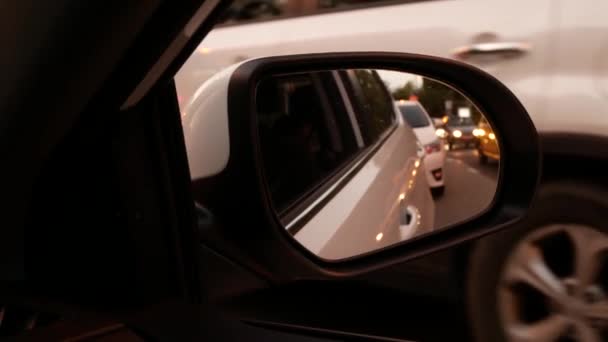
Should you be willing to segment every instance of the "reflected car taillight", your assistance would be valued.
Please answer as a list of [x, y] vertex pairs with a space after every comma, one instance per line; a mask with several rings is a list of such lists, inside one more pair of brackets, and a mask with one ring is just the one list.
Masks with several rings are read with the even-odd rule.
[[441, 144], [438, 142], [434, 142], [424, 146], [425, 150], [426, 153], [429, 154], [442, 151], [441, 150]]

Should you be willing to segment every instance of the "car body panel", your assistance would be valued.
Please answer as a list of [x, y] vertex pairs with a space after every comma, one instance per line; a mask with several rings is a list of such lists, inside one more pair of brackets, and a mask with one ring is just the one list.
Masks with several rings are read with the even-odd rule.
[[477, 127], [481, 129], [486, 133], [482, 136], [478, 137], [479, 141], [478, 148], [478, 152], [480, 156], [485, 156], [494, 160], [500, 160], [500, 154], [498, 141], [492, 128], [486, 120], [482, 120]]
[[547, 87], [549, 50], [554, 39], [551, 34], [555, 27], [551, 14], [552, 6], [558, 6], [551, 0], [528, 1], [524, 0], [504, 1], [465, 0], [461, 1], [426, 1], [308, 16], [217, 28], [210, 33], [177, 76], [178, 91], [185, 99], [194, 91], [191, 85], [200, 83], [226, 66], [246, 58], [301, 53], [352, 51], [390, 51], [416, 53], [452, 58], [456, 49], [480, 42], [521, 42], [532, 46], [529, 52], [513, 58], [504, 58], [500, 56], [467, 59], [463, 61], [477, 66], [490, 73], [508, 86], [522, 102], [541, 131], [543, 121], [536, 120], [541, 114]]
[[[330, 201], [295, 235], [295, 239], [319, 256], [329, 259], [338, 259], [361, 254], [361, 251], [372, 251], [401, 241], [413, 235], [429, 232], [434, 228], [434, 204], [426, 180], [424, 166], [419, 160], [416, 153], [415, 136], [408, 127], [401, 123], [378, 151], [337, 195]], [[421, 217], [412, 217], [418, 223], [410, 226], [400, 225], [400, 219], [407, 211], [418, 213]]]
[[[222, 171], [227, 165], [230, 152], [230, 137], [228, 125], [228, 109], [226, 103], [230, 78], [232, 74], [240, 64], [237, 64], [215, 75], [200, 86], [183, 110], [182, 115], [182, 124], [189, 162], [191, 178], [195, 179], [212, 176]], [[206, 148], [214, 145], [213, 149]]]
[[548, 133], [581, 133], [608, 136], [608, 21], [605, 14], [608, 10], [608, 2], [602, 0], [568, 1], [561, 0], [555, 10], [556, 31], [551, 54], [551, 61], [547, 65], [549, 77], [543, 96], [543, 110], [538, 113], [532, 113], [537, 128]]
[[437, 135], [436, 135], [434, 126], [431, 124], [427, 125], [429, 126], [422, 127], [412, 128], [420, 141], [423, 145], [429, 144], [437, 141]]

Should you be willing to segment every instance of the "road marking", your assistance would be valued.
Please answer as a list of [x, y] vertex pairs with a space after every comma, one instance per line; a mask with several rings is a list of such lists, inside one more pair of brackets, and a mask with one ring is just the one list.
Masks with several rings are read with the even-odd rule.
[[475, 174], [479, 174], [479, 171], [471, 167], [468, 167], [468, 171]]

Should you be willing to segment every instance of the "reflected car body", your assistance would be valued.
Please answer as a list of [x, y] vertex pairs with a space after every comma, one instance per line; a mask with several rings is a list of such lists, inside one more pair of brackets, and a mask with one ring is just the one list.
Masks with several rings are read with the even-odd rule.
[[442, 189], [445, 185], [445, 180], [444, 167], [446, 156], [446, 152], [443, 140], [438, 138], [436, 132], [436, 128], [427, 111], [418, 101], [409, 101], [401, 100], [396, 103], [405, 120], [412, 128], [418, 139], [423, 144], [425, 151], [424, 164], [426, 169], [427, 181], [432, 189]]
[[[341, 259], [366, 253], [430, 231], [434, 228], [435, 208], [426, 176], [423, 151], [413, 130], [406, 124], [379, 77], [375, 74], [377, 83], [386, 95], [386, 103], [392, 121], [376, 140], [368, 143], [363, 139], [357, 139], [359, 145], [352, 157], [339, 164], [331, 173], [296, 196], [275, 190], [277, 183], [291, 184], [299, 180], [290, 167], [293, 157], [299, 157], [299, 153], [278, 152], [276, 134], [291, 135], [281, 131], [284, 125], [272, 134], [268, 124], [281, 108], [292, 108], [297, 102], [275, 103], [290, 98], [297, 89], [306, 83], [301, 74], [292, 80], [283, 76], [278, 84], [285, 84], [272, 89], [274, 96], [263, 95], [263, 99], [270, 102], [258, 107], [260, 147], [272, 202], [279, 219], [299, 243], [318, 256], [329, 259]], [[234, 67], [230, 67], [204, 83], [185, 108], [183, 125], [191, 175], [194, 184], [218, 173], [225, 167], [229, 156], [226, 93]], [[353, 110], [360, 109], [353, 85], [347, 83], [357, 81], [346, 70], [311, 73], [311, 89], [326, 91], [331, 88], [341, 90], [332, 100], [332, 118], [326, 117], [320, 122], [349, 122], [353, 136], [366, 137], [365, 126], [356, 121], [360, 114], [351, 115]], [[298, 106], [303, 106], [315, 100], [309, 91]], [[292, 177], [282, 182], [277, 182], [277, 173]], [[286, 197], [291, 199], [287, 205], [276, 203]], [[325, 98], [327, 93], [316, 93]], [[210, 150], [204, 146], [217, 146]], [[287, 117], [295, 115], [291, 111]]]
[[457, 146], [462, 147], [471, 147], [477, 144], [477, 140], [473, 133], [476, 128], [477, 128], [471, 118], [465, 118], [454, 116], [449, 116], [447, 122], [443, 128], [448, 133], [446, 138], [450, 151]]
[[482, 118], [479, 123], [477, 128], [478, 148], [478, 156], [481, 163], [486, 163], [490, 159], [497, 161], [500, 159], [500, 153], [497, 139], [495, 134], [490, 125], [485, 118]]

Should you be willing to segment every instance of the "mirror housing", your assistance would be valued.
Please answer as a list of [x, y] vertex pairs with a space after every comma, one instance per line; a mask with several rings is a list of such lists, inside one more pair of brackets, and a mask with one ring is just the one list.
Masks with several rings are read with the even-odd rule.
[[[195, 200], [223, 220], [201, 231], [203, 242], [220, 252], [233, 256], [235, 261], [269, 281], [278, 282], [307, 278], [350, 276], [400, 262], [488, 234], [514, 223], [524, 216], [533, 199], [540, 175], [540, 151], [537, 133], [524, 107], [506, 87], [492, 76], [472, 66], [451, 60], [411, 54], [372, 52], [357, 53], [349, 52], [283, 56], [255, 59], [243, 62], [225, 70], [208, 81], [186, 109], [184, 127]], [[416, 74], [438, 80], [456, 89], [475, 102], [502, 138], [501, 157], [497, 191], [493, 202], [486, 211], [475, 217], [427, 236], [421, 236], [387, 248], [348, 259], [330, 261], [319, 258], [294, 241], [282, 226], [272, 207], [262, 166], [255, 114], [255, 96], [257, 83], [266, 76], [280, 74], [351, 68], [392, 70]]]

